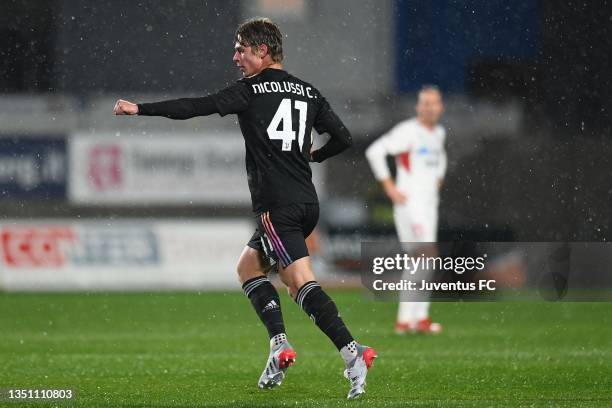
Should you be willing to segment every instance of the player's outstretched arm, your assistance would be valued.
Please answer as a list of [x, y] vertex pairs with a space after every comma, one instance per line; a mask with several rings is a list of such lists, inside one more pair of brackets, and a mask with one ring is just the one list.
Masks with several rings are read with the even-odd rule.
[[121, 99], [116, 102], [114, 112], [117, 115], [128, 115], [159, 116], [181, 120], [192, 118], [198, 116], [207, 116], [215, 113], [219, 113], [217, 106], [211, 96], [197, 98], [183, 98], [151, 103], [144, 103], [136, 104]]
[[136, 104], [122, 100], [117, 101], [115, 105], [115, 114], [120, 115], [126, 115], [159, 116], [175, 119], [182, 120], [200, 116], [207, 116], [217, 113], [223, 116], [227, 114], [239, 113], [248, 107], [251, 94], [250, 87], [241, 81], [238, 82], [216, 93], [204, 97], [192, 98], [183, 98], [150, 103], [142, 103]]
[[349, 148], [352, 144], [352, 138], [349, 131], [340, 119], [331, 108], [325, 99], [315, 121], [314, 126], [319, 134], [326, 133], [330, 134], [330, 140], [323, 146], [319, 149], [312, 152], [311, 155], [312, 161], [321, 162], [328, 158], [336, 155]]

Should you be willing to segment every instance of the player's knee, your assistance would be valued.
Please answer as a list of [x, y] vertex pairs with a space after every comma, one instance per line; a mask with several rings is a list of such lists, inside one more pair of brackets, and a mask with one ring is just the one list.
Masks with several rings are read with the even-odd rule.
[[240, 259], [236, 267], [236, 270], [238, 281], [242, 284], [251, 278], [255, 275], [259, 275], [262, 273], [257, 273], [253, 270], [254, 268], [242, 259]]
[[309, 258], [303, 258], [293, 263], [289, 267], [280, 269], [279, 273], [281, 280], [287, 287], [290, 296], [295, 299], [300, 288], [307, 283], [316, 280], [310, 266]]
[[279, 269], [279, 277], [282, 283], [286, 286], [288, 295], [293, 298], [295, 298], [297, 291], [290, 276], [281, 269], [280, 271]]
[[239, 262], [236, 267], [237, 278], [240, 284], [243, 284], [246, 279], [244, 279], [245, 272], [244, 271], [244, 266], [242, 266], [240, 262]]
[[293, 284], [287, 285], [287, 290], [290, 297], [294, 299], [296, 298], [299, 288], [297, 285]]
[[279, 273], [279, 277], [282, 283], [289, 289], [290, 285], [291, 285], [291, 281], [285, 274], [281, 273]]

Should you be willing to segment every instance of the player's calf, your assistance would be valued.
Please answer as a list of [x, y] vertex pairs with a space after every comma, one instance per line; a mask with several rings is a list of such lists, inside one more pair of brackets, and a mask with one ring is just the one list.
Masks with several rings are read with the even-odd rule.
[[341, 318], [334, 302], [323, 290], [319, 284], [315, 281], [309, 281], [297, 290], [295, 300], [311, 319], [329, 338], [339, 350], [354, 340], [344, 322]]
[[250, 300], [258, 316], [268, 331], [269, 337], [272, 338], [277, 335], [285, 332], [285, 328], [281, 308], [280, 299], [277, 291], [266, 276], [260, 276], [247, 280], [242, 286], [245, 294]]

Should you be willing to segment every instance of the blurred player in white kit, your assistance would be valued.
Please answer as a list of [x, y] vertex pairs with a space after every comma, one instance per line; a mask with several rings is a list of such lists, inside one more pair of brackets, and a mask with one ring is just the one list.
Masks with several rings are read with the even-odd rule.
[[[414, 243], [414, 245], [403, 245], [415, 255], [437, 256], [435, 245], [437, 238], [439, 193], [447, 165], [446, 153], [444, 148], [445, 130], [438, 122], [443, 112], [442, 94], [436, 86], [425, 86], [419, 91], [415, 117], [401, 122], [370, 145], [366, 151], [366, 156], [377, 180], [381, 182], [386, 194], [393, 203], [395, 225], [399, 241], [403, 243]], [[395, 330], [398, 334], [413, 333], [439, 333], [442, 329], [441, 324], [430, 321], [428, 294], [424, 302], [422, 292], [417, 299], [407, 292], [403, 292], [400, 298], [398, 315]], [[386, 159], [388, 155], [394, 156], [397, 170], [395, 183], [391, 177]], [[421, 269], [412, 278], [429, 280], [434, 271]]]

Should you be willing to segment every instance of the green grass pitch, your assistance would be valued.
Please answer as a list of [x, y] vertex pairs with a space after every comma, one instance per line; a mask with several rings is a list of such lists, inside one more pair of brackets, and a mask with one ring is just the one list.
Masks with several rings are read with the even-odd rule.
[[255, 385], [268, 355], [267, 335], [247, 301], [241, 293], [14, 294], [0, 293], [0, 388], [70, 388], [76, 391], [76, 400], [51, 402], [0, 402], [1, 407], [191, 407], [362, 406], [366, 407], [409, 406], [612, 406], [612, 303], [439, 303], [432, 305], [432, 315], [445, 325], [445, 332], [437, 336], [396, 336], [391, 331], [396, 305], [367, 300], [359, 291], [330, 291], [356, 340], [375, 347], [380, 355], [368, 377], [367, 393], [358, 401], [345, 401], [348, 383], [342, 376], [343, 364], [334, 347], [286, 295], [281, 296], [289, 337], [299, 357], [280, 389], [260, 391]]

